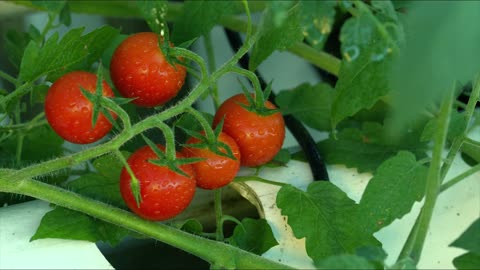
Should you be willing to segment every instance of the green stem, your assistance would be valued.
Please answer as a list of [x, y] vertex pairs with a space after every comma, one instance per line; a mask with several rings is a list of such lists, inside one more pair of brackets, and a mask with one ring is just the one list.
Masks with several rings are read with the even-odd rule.
[[222, 216], [223, 218], [222, 205], [222, 201], [221, 188], [214, 190], [214, 203], [216, 222], [216, 240], [219, 241], [224, 241], [223, 224]]
[[280, 186], [284, 186], [287, 184], [283, 183], [274, 181], [262, 178], [257, 176], [251, 175], [249, 176], [238, 176], [234, 178], [234, 182], [239, 182], [254, 181]]
[[264, 102], [263, 93], [260, 82], [258, 78], [255, 74], [254, 72], [235, 66], [228, 71], [247, 77], [251, 82], [253, 86], [255, 94], [255, 106], [256, 108], [260, 108], [264, 107]]
[[170, 127], [161, 121], [158, 121], [157, 125], [156, 125], [162, 132], [164, 136], [166, 144], [166, 149], [165, 151], [167, 160], [171, 160], [172, 161], [176, 159], [175, 142], [175, 139], [173, 131]]
[[450, 117], [453, 101], [453, 89], [452, 89], [442, 104], [439, 117], [438, 131], [435, 135], [434, 142], [434, 146], [432, 154], [432, 159], [427, 176], [426, 187], [425, 202], [416, 222], [417, 223], [412, 230], [400, 254], [399, 261], [408, 257], [412, 258], [415, 263], [417, 263], [420, 257], [429, 226], [440, 187], [441, 181], [441, 173], [442, 153], [445, 145]]
[[469, 138], [466, 138], [462, 146], [462, 152], [470, 157], [476, 161], [480, 163], [480, 142], [475, 141]]
[[18, 84], [17, 83], [17, 80], [13, 77], [6, 73], [0, 70], [0, 77], [13, 84], [14, 85]]
[[174, 47], [176, 48], [172, 48], [173, 55], [187, 58], [195, 62], [199, 65], [201, 73], [201, 77], [204, 78], [208, 75], [207, 68], [205, 63], [203, 59], [198, 55], [191, 51], [184, 48], [178, 47]]
[[440, 187], [440, 192], [444, 192], [445, 191], [454, 185], [460, 182], [466, 178], [480, 171], [480, 163], [476, 165], [465, 171], [464, 172], [448, 181]]
[[[213, 73], [216, 69], [216, 63], [214, 50], [211, 36], [209, 31], [204, 37], [204, 43], [206, 50], [208, 62], [208, 68], [210, 73]], [[219, 96], [218, 87], [216, 83], [214, 83], [211, 88], [211, 92], [210, 95], [212, 99], [215, 109], [216, 110], [219, 108], [220, 104]]]
[[16, 98], [18, 98], [26, 94], [30, 91], [32, 82], [28, 82], [23, 84], [17, 88], [12, 92], [5, 96], [0, 100], [0, 106], [4, 107], [8, 102]]
[[196, 110], [191, 107], [190, 107], [186, 109], [186, 112], [190, 113], [200, 124], [205, 132], [205, 135], [209, 143], [213, 143], [216, 142], [216, 137], [212, 128], [211, 127], [211, 126], [202, 114]]
[[209, 262], [229, 268], [232, 267], [242, 269], [289, 269], [290, 267], [267, 259], [221, 242], [211, 240], [187, 233], [160, 223], [152, 222], [142, 219], [131, 213], [104, 203], [82, 196], [76, 193], [37, 181], [29, 179], [18, 179], [12, 180], [13, 174], [9, 171], [0, 171], [0, 190], [4, 192], [10, 192], [29, 196], [48, 201], [54, 204], [74, 210], [79, 211], [91, 216], [153, 238], [173, 246], [180, 248]]
[[19, 124], [8, 126], [0, 126], [0, 132], [8, 132], [26, 130], [30, 130], [36, 127], [45, 125], [48, 123], [47, 120], [43, 120], [33, 123], [31, 122]]
[[468, 123], [470, 122], [476, 107], [476, 104], [480, 95], [480, 76], [475, 79], [475, 80], [473, 89], [466, 107], [464, 117], [464, 125], [462, 133], [454, 139], [454, 140], [447, 156], [446, 161], [442, 167], [442, 171], [441, 178], [443, 180], [448, 172], [452, 164], [455, 157], [460, 150], [467, 137], [468, 127]]

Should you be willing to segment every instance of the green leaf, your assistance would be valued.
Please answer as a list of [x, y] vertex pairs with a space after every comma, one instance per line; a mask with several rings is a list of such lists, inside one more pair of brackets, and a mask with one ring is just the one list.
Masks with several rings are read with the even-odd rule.
[[[119, 182], [119, 177], [115, 178], [106, 177], [100, 174], [92, 173], [88, 173], [72, 181], [68, 182], [67, 188], [71, 190], [86, 196], [111, 204], [122, 207], [125, 207], [125, 204], [122, 198], [120, 193]], [[117, 172], [120, 174], [120, 171]]]
[[[448, 140], [452, 141], [453, 139], [462, 134], [465, 129], [466, 125], [467, 125], [465, 116], [465, 112], [452, 111], [451, 116], [450, 114], [449, 128], [447, 136]], [[438, 122], [438, 118], [432, 118], [426, 123], [425, 127], [421, 136], [421, 141], [426, 142], [431, 141], [437, 129]]]
[[52, 13], [60, 13], [60, 12], [64, 7], [66, 3], [66, 1], [60, 1], [54, 0], [56, 1], [50, 0], [33, 0], [35, 1], [31, 1], [31, 3], [32, 5], [40, 8]]
[[399, 140], [392, 140], [388, 134], [388, 130], [378, 123], [364, 122], [361, 129], [353, 128], [345, 128], [336, 134], [337, 139], [331, 137], [318, 143], [317, 146], [327, 162], [331, 164], [343, 164], [351, 168], [356, 168], [360, 172], [374, 172], [380, 164], [389, 158], [395, 155], [401, 150], [405, 150], [413, 152], [418, 159], [425, 158], [427, 147], [426, 143], [418, 141], [420, 136], [413, 132]]
[[7, 31], [5, 38], [5, 49], [8, 60], [18, 69], [20, 66], [24, 51], [31, 39], [28, 33], [15, 31], [11, 29]]
[[480, 255], [480, 218], [476, 218], [478, 219], [472, 223], [462, 235], [453, 242], [450, 246], [452, 246], [464, 249], [471, 252], [476, 253]]
[[332, 29], [335, 17], [335, 11], [336, 1], [307, 1], [300, 1], [300, 22], [303, 34], [307, 42], [317, 49], [321, 51]]
[[137, 1], [137, 5], [143, 17], [153, 32], [160, 35], [163, 33], [168, 33], [166, 22], [167, 6], [167, 1], [154, 1], [145, 0], [141, 1]]
[[109, 243], [113, 246], [119, 243], [121, 239], [128, 235], [128, 231], [125, 229], [88, 216], [81, 213], [60, 207], [55, 207], [55, 209], [45, 214], [41, 221], [36, 233], [31, 237], [30, 241], [47, 238], [69, 239], [76, 240], [83, 240], [91, 242], [104, 241]]
[[226, 16], [231, 14], [235, 11], [234, 6], [235, 5], [234, 1], [220, 1], [198, 0], [188, 0], [185, 1], [182, 13], [175, 22], [172, 35], [172, 39], [175, 44], [179, 44], [193, 39], [206, 34], [217, 24], [222, 16]]
[[42, 47], [31, 40], [25, 49], [20, 68], [19, 81], [31, 81], [36, 79], [43, 75], [49, 74], [48, 79], [53, 80], [71, 70], [76, 69], [89, 68], [92, 63], [99, 59], [102, 54], [104, 49], [108, 47], [115, 36], [118, 35], [118, 30], [108, 26], [103, 26], [87, 34], [82, 36], [84, 29], [82, 28], [73, 29], [66, 33], [64, 37], [59, 41], [59, 34], [55, 33], [48, 39]]
[[376, 269], [384, 269], [384, 262], [387, 257], [387, 253], [383, 250], [383, 248], [375, 246], [376, 247], [367, 246], [369, 247], [361, 247], [357, 249], [356, 254], [357, 255], [366, 259], [373, 265], [374, 265]]
[[67, 2], [61, 10], [59, 16], [59, 21], [64, 25], [68, 27], [71, 25], [71, 17], [70, 6]]
[[294, 44], [302, 40], [303, 38], [302, 30], [299, 21], [299, 10], [298, 5], [295, 5], [289, 9], [284, 20], [283, 19], [281, 25], [276, 25], [276, 21], [278, 24], [278, 17], [275, 16], [275, 12], [271, 7], [266, 11], [261, 24], [261, 35], [259, 39], [254, 45], [249, 64], [249, 69], [254, 70], [276, 50], [286, 50]]
[[373, 233], [390, 224], [396, 219], [399, 219], [411, 211], [413, 204], [423, 198], [425, 191], [427, 168], [417, 162], [414, 155], [408, 152], [399, 152], [397, 155], [383, 162], [376, 172], [373, 178], [369, 180], [368, 184], [361, 198], [356, 216], [358, 223], [357, 225], [369, 232]]
[[182, 223], [176, 224], [176, 227], [184, 231], [195, 234], [201, 234], [203, 231], [203, 226], [198, 220], [194, 219], [187, 219], [187, 220], [180, 222]]
[[480, 2], [474, 1], [447, 2], [438, 6], [428, 1], [413, 1], [408, 8], [408, 13], [405, 17], [406, 45], [401, 55], [394, 64], [395, 68], [391, 71], [393, 92], [391, 97], [393, 109], [393, 132], [402, 130], [407, 122], [422, 115], [425, 109], [440, 102], [457, 81], [464, 83], [472, 79], [480, 69], [480, 62], [471, 60], [471, 56], [478, 54], [478, 45], [480, 41], [480, 34], [475, 23], [477, 21]]
[[277, 205], [281, 210], [282, 215], [288, 216], [288, 223], [291, 227], [296, 238], [300, 239], [305, 237], [307, 254], [316, 262], [329, 256], [347, 253], [354, 253], [357, 248], [364, 246], [377, 246], [381, 244], [369, 233], [366, 234], [364, 230], [358, 230], [358, 226], [350, 219], [357, 210], [358, 205], [352, 200], [341, 190], [330, 182], [321, 181], [312, 183], [308, 186], [307, 193], [290, 185], [286, 185], [281, 188], [277, 195]]
[[342, 255], [332, 256], [325, 259], [319, 261], [314, 264], [321, 269], [376, 269], [374, 265], [369, 262], [368, 260], [363, 257], [347, 254]]
[[480, 254], [471, 252], [464, 254], [455, 258], [454, 257], [453, 263], [456, 268], [457, 269], [461, 270], [462, 269], [478, 269], [480, 264]]
[[318, 130], [330, 130], [330, 118], [332, 102], [333, 102], [334, 92], [330, 86], [324, 83], [320, 83], [313, 86], [307, 83], [304, 83], [291, 90], [285, 90], [280, 92], [276, 98], [276, 101], [284, 115], [291, 114], [308, 126]]
[[[359, 13], [345, 22], [340, 32], [341, 49], [344, 59], [341, 66], [336, 87], [337, 94], [334, 101], [332, 109], [332, 127], [335, 128], [338, 123], [347, 117], [351, 116], [362, 109], [371, 108], [378, 100], [386, 95], [390, 92], [390, 87], [388, 77], [392, 59], [392, 54], [396, 40], [389, 33], [385, 33], [380, 30], [386, 28], [380, 20], [376, 20], [374, 16], [369, 9], [365, 8], [355, 11]], [[399, 29], [393, 22], [388, 22], [392, 28]]]
[[[24, 161], [37, 162], [42, 160], [46, 160], [63, 155], [63, 146], [64, 140], [60, 137], [47, 125], [44, 125], [28, 131], [25, 135], [22, 150], [22, 160]], [[14, 156], [16, 155], [17, 147], [17, 136], [12, 136], [0, 144], [0, 152], [2, 156], [10, 154]]]
[[[100, 157], [94, 160], [92, 164], [99, 174], [107, 178], [112, 179], [119, 179], [120, 177], [121, 170], [123, 166], [122, 162], [117, 158], [115, 154], [109, 154]], [[121, 151], [121, 152], [125, 159], [129, 159], [128, 158], [131, 153], [125, 151]]]
[[274, 246], [278, 245], [278, 243], [274, 237], [271, 228], [265, 219], [256, 219], [246, 218], [242, 220], [241, 225], [237, 225], [234, 230], [233, 235], [227, 240], [230, 244], [241, 248], [248, 251], [256, 254], [261, 255], [267, 251]]
[[291, 155], [288, 149], [281, 149], [273, 159], [264, 166], [266, 166], [271, 168], [273, 167], [288, 166], [286, 165], [291, 159]]

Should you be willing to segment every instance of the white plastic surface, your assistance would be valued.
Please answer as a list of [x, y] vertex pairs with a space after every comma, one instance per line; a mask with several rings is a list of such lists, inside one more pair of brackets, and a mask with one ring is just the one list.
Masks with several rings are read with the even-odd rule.
[[0, 208], [0, 269], [114, 269], [105, 258], [94, 243], [83, 241], [55, 239], [41, 239], [30, 242], [29, 240], [36, 230], [43, 215], [47, 212], [51, 210], [48, 203], [37, 200], [16, 205]]

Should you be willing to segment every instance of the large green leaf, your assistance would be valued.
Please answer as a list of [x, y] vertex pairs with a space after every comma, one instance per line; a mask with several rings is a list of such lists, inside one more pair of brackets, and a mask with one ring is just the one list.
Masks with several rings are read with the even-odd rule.
[[343, 164], [348, 167], [355, 168], [360, 172], [366, 172], [364, 171], [374, 172], [380, 164], [389, 158], [395, 155], [401, 150], [407, 150], [413, 152], [418, 159], [426, 157], [426, 153], [427, 147], [426, 143], [419, 141], [419, 135], [413, 132], [399, 140], [393, 140], [388, 134], [388, 130], [378, 123], [364, 122], [361, 129], [353, 128], [346, 128], [340, 131], [336, 134], [336, 138], [331, 137], [318, 143], [319, 149], [329, 164]]
[[235, 227], [233, 234], [228, 240], [229, 243], [233, 245], [241, 248], [248, 251], [256, 254], [261, 255], [267, 251], [272, 247], [278, 245], [278, 243], [274, 237], [271, 228], [265, 219], [258, 219], [244, 218], [241, 223]]
[[[287, 5], [288, 10], [276, 8], [274, 7], [281, 1], [271, 1], [269, 7], [264, 15], [263, 20], [260, 26], [261, 35], [259, 39], [254, 45], [249, 64], [249, 69], [254, 70], [276, 50], [283, 50], [287, 49], [297, 42], [301, 41], [303, 38], [302, 29], [299, 22], [299, 5]], [[282, 12], [283, 16], [278, 17], [278, 12]], [[292, 2], [293, 1], [287, 1], [287, 3]]]
[[[347, 20], [342, 27], [340, 36], [343, 59], [338, 78], [339, 78], [336, 87], [337, 94], [332, 109], [332, 127], [334, 128], [341, 121], [347, 117], [351, 116], [362, 109], [371, 108], [381, 98], [387, 95], [390, 91], [390, 87], [388, 77], [392, 59], [395, 50], [397, 39], [401, 30], [392, 17], [395, 12], [392, 6], [385, 4], [378, 8], [378, 12], [374, 15], [364, 4], [360, 4], [358, 9], [355, 9], [355, 16]], [[386, 29], [395, 29], [395, 34], [391, 33]], [[375, 15], [380, 16], [380, 18], [375, 17]], [[388, 23], [388, 28], [384, 25]]]
[[49, 74], [49, 79], [54, 80], [69, 70], [87, 68], [94, 62], [99, 59], [103, 52], [110, 44], [114, 37], [118, 34], [118, 30], [109, 26], [104, 26], [82, 36], [84, 28], [71, 29], [60, 41], [58, 33], [53, 34], [45, 43], [41, 48], [35, 41], [30, 41], [25, 50], [20, 67], [19, 81], [31, 81], [36, 79], [43, 75]]
[[373, 233], [390, 224], [396, 219], [400, 218], [411, 211], [413, 204], [423, 198], [425, 191], [427, 168], [417, 162], [415, 157], [412, 153], [406, 152], [400, 152], [395, 156], [383, 162], [376, 172], [373, 178], [369, 180], [368, 184], [361, 198], [356, 216], [358, 222], [358, 226]]
[[222, 16], [232, 14], [235, 10], [234, 6], [236, 2], [232, 1], [220, 1], [198, 0], [188, 0], [185, 1], [182, 13], [175, 21], [173, 30], [172, 39], [175, 44], [179, 44], [208, 33], [219, 21]]
[[307, 254], [316, 262], [333, 255], [338, 255], [347, 253], [354, 254], [356, 249], [362, 246], [376, 246], [381, 245], [371, 234], [359, 229], [357, 224], [351, 220], [352, 215], [358, 211], [358, 205], [352, 200], [341, 190], [330, 182], [314, 182], [308, 186], [307, 193], [290, 185], [283, 186], [277, 194], [277, 205], [281, 210], [282, 215], [288, 216], [288, 224], [291, 226], [296, 238], [306, 238], [306, 246]]
[[406, 47], [402, 51], [401, 56], [395, 63], [392, 72], [392, 92], [393, 118], [393, 132], [401, 131], [409, 121], [422, 115], [426, 109], [440, 103], [446, 93], [453, 88], [453, 84], [457, 81], [464, 83], [471, 79], [480, 71], [480, 62], [472, 60], [472, 56], [478, 55], [478, 45], [480, 41], [480, 35], [476, 23], [480, 14], [480, 2], [476, 1], [412, 1], [408, 7], [408, 12], [405, 16]]
[[291, 90], [285, 90], [280, 92], [276, 99], [277, 102], [283, 114], [291, 114], [309, 126], [319, 130], [329, 130], [330, 126], [330, 116], [331, 106], [334, 94], [333, 88], [323, 82], [313, 86], [307, 83], [304, 83]]

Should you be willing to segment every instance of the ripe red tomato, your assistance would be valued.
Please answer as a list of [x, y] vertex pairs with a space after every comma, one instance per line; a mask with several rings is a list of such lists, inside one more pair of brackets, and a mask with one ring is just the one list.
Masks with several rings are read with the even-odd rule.
[[177, 95], [184, 83], [186, 75], [186, 68], [178, 64], [174, 67], [168, 63], [158, 45], [158, 37], [155, 33], [147, 32], [143, 32], [132, 35], [126, 39], [118, 46], [113, 55], [110, 66], [111, 77], [114, 84], [119, 91], [124, 97], [131, 98], [136, 98], [132, 103], [145, 107], [152, 107], [164, 104]]
[[[213, 123], [215, 127], [224, 117], [224, 122], [223, 131], [232, 137], [238, 145], [241, 153], [241, 164], [245, 166], [260, 166], [272, 160], [282, 147], [285, 135], [285, 122], [280, 112], [266, 116], [247, 110], [239, 104], [250, 105], [244, 94], [238, 94], [224, 101], [217, 111], [214, 118]], [[273, 109], [277, 108], [271, 102], [267, 101], [265, 103], [266, 108]]]
[[[86, 144], [94, 142], [105, 136], [111, 130], [112, 125], [104, 115], [100, 114], [96, 123], [95, 127], [92, 127], [92, 121], [93, 105], [81, 92], [80, 87], [90, 92], [94, 93], [96, 88], [97, 76], [91, 73], [83, 71], [74, 71], [63, 76], [54, 82], [49, 89], [45, 101], [45, 111], [47, 120], [52, 128], [56, 133], [67, 141], [79, 144]], [[113, 92], [106, 82], [103, 82], [103, 96], [110, 97], [114, 96]]]
[[[191, 138], [186, 142], [187, 146], [183, 150], [184, 155], [188, 157], [192, 157], [205, 158], [205, 160], [198, 162], [192, 164], [196, 177], [198, 187], [210, 190], [222, 187], [230, 183], [238, 173], [240, 166], [240, 152], [238, 147], [234, 140], [224, 132], [221, 132], [218, 139], [219, 141], [224, 143], [229, 146], [236, 160], [216, 154], [207, 148], [200, 148], [188, 147], [188, 144], [196, 144], [202, 142], [197, 138]], [[225, 149], [221, 149], [222, 153], [226, 153]]]
[[[195, 193], [196, 183], [193, 169], [190, 164], [182, 165], [178, 167], [191, 177], [184, 176], [177, 173], [165, 166], [158, 166], [147, 161], [151, 159], [159, 159], [153, 150], [148, 146], [144, 146], [136, 151], [128, 158], [127, 163], [128, 163], [139, 182], [140, 188], [141, 203], [138, 208], [135, 198], [131, 189], [131, 177], [125, 168], [122, 169], [120, 180], [120, 188], [121, 194], [128, 207], [134, 212], [145, 219], [157, 221], [165, 220], [174, 217], [183, 211], [191, 202]], [[182, 153], [177, 153], [177, 158], [183, 158]], [[163, 146], [158, 145], [163, 152]]]

